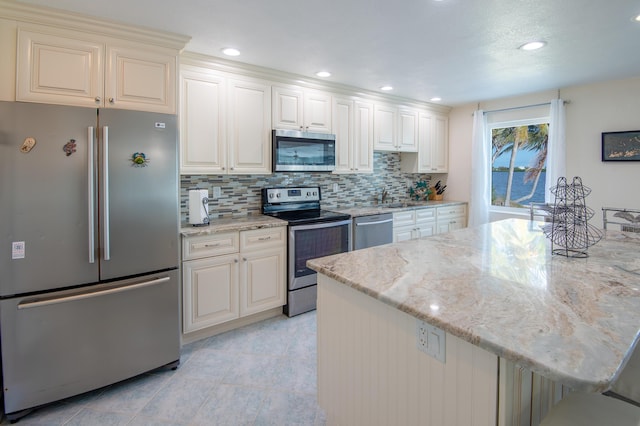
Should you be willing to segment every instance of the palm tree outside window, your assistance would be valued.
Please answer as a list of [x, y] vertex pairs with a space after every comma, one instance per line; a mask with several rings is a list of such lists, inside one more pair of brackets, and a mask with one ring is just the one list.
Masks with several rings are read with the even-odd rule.
[[491, 140], [491, 205], [512, 208], [525, 208], [532, 202], [545, 203], [546, 175], [546, 163], [548, 151], [549, 133], [549, 118], [544, 118], [490, 124], [488, 129]]

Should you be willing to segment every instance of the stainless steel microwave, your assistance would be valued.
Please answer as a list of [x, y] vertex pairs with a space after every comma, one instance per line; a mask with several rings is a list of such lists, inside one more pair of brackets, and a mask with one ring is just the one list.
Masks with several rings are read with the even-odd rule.
[[333, 171], [335, 167], [336, 154], [335, 153], [335, 135], [329, 134], [305, 132], [290, 130], [283, 130], [279, 129], [272, 132], [272, 142], [273, 150], [272, 155], [274, 172], [316, 172]]

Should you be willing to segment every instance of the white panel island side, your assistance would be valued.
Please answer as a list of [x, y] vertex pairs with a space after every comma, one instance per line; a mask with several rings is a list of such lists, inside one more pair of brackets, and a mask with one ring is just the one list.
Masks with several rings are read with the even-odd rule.
[[[635, 347], [640, 327], [640, 238], [609, 231], [604, 239], [589, 249], [589, 257], [581, 260], [551, 254], [551, 244], [533, 221], [511, 219], [426, 238], [381, 246], [308, 261], [309, 267], [319, 272], [318, 311], [318, 395], [329, 424], [374, 424], [485, 425], [509, 424], [524, 411], [506, 380], [505, 362], [533, 372], [550, 382], [544, 386], [595, 392], [607, 391]], [[417, 318], [446, 331], [446, 360], [445, 364], [416, 349], [416, 324]], [[531, 417], [534, 425], [561, 395], [552, 395]]]

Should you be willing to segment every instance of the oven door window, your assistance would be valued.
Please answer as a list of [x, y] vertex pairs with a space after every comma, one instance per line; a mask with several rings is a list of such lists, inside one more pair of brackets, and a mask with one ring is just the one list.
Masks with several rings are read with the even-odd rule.
[[316, 272], [306, 267], [307, 260], [349, 251], [350, 221], [336, 223], [327, 223], [295, 227], [291, 229], [294, 242], [294, 254], [293, 258], [294, 266], [294, 277], [296, 278], [312, 274]]

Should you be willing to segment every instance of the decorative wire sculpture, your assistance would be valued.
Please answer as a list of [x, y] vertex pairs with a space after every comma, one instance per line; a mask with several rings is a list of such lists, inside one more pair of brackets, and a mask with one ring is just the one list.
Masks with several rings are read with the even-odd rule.
[[[554, 203], [546, 207], [551, 216], [551, 222], [543, 227], [544, 234], [552, 241], [552, 253], [569, 257], [584, 258], [588, 257], [587, 249], [602, 239], [602, 232], [587, 222], [594, 216], [594, 211], [586, 206], [585, 199], [590, 193], [591, 189], [583, 185], [581, 177], [575, 177], [570, 185], [565, 177], [559, 177], [556, 186], [549, 188], [555, 197]], [[554, 244], [560, 247], [554, 249]]]

